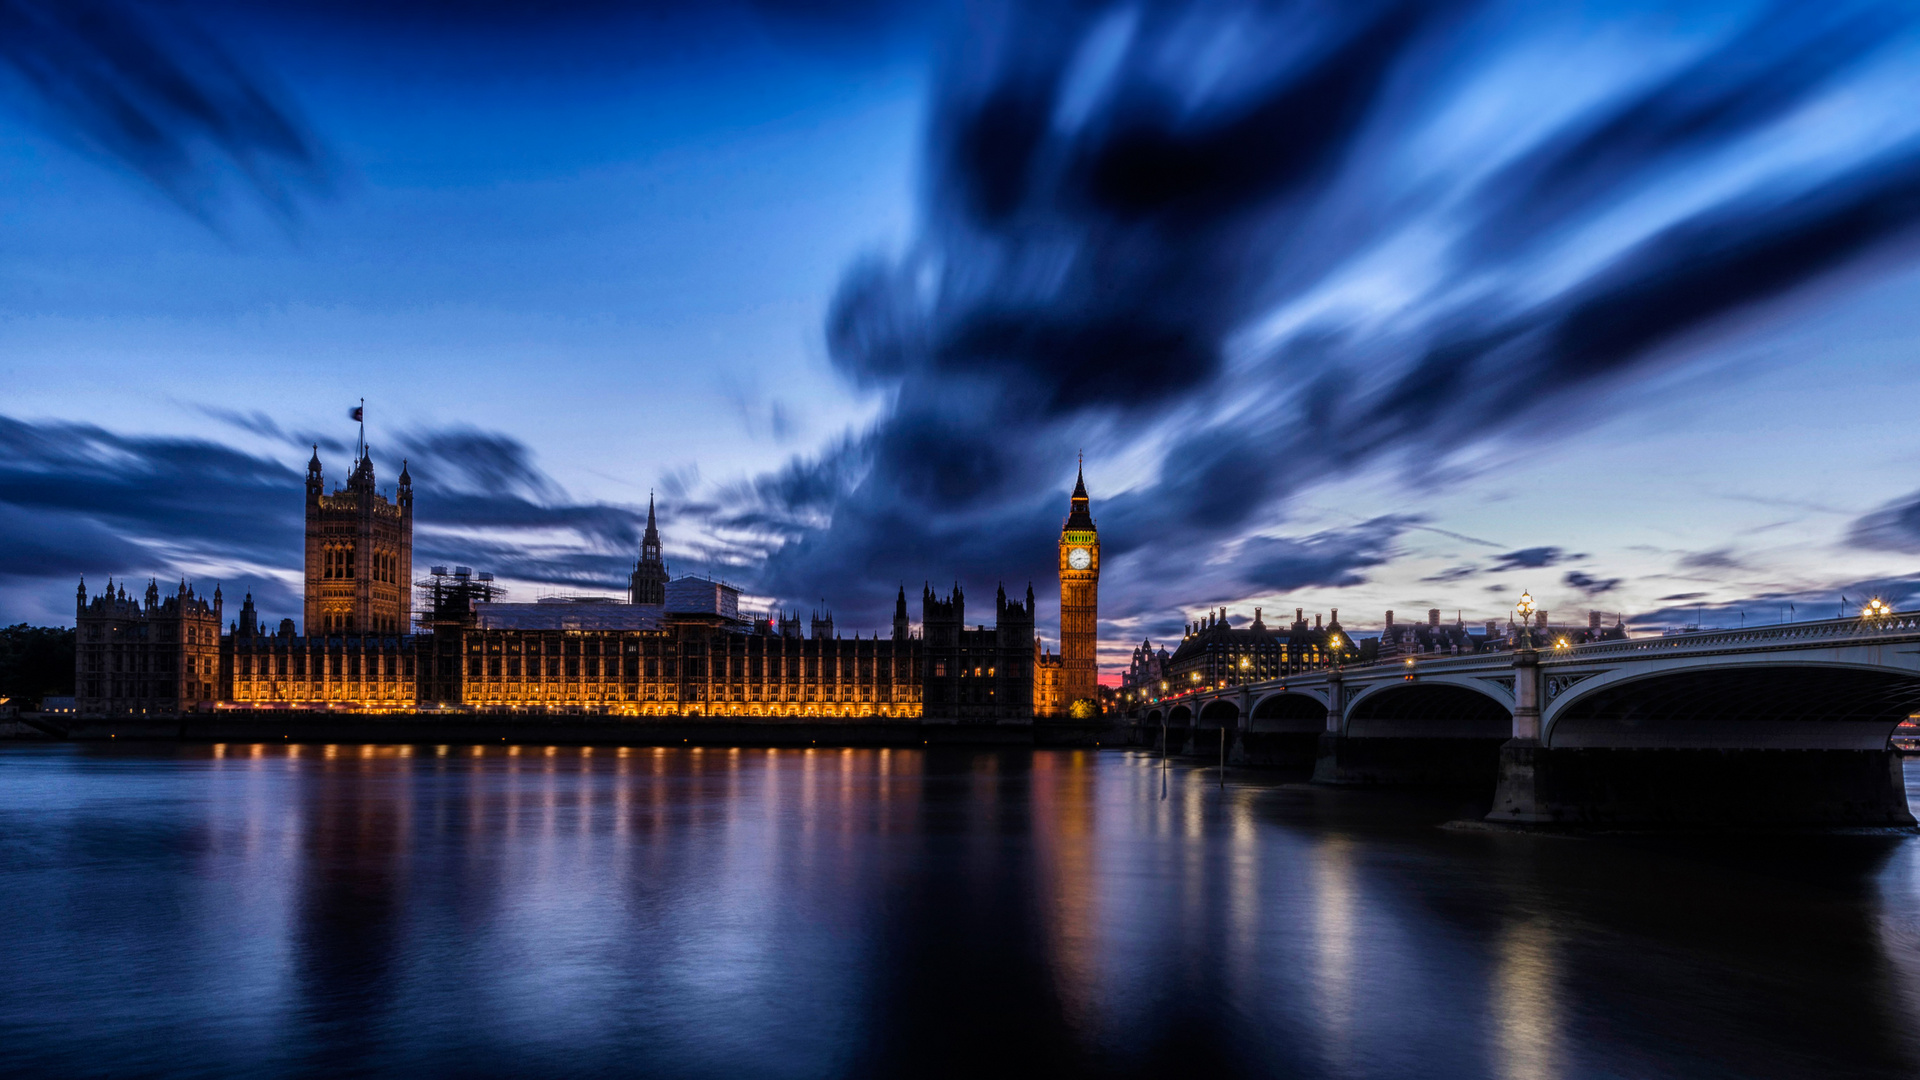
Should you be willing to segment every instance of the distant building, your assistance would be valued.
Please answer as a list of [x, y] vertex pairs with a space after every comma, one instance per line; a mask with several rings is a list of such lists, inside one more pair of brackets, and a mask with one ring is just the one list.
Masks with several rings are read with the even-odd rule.
[[1225, 609], [1209, 612], [1206, 618], [1187, 627], [1181, 643], [1163, 665], [1170, 694], [1198, 687], [1213, 687], [1265, 680], [1324, 667], [1353, 658], [1354, 648], [1338, 621], [1337, 608], [1324, 628], [1318, 615], [1310, 628], [1301, 609], [1296, 609], [1296, 621], [1285, 631], [1270, 629], [1264, 624], [1261, 610], [1256, 607], [1254, 619], [1247, 627], [1234, 627]]
[[[1441, 624], [1439, 609], [1429, 609], [1426, 624], [1409, 624], [1396, 622], [1393, 610], [1385, 612], [1385, 623], [1376, 643], [1378, 659], [1466, 654], [1514, 649], [1519, 639], [1518, 629], [1510, 622], [1504, 627], [1496, 620], [1486, 620], [1478, 632], [1468, 629], [1458, 613], [1454, 624]], [[1617, 616], [1614, 626], [1604, 626], [1602, 612], [1590, 610], [1586, 626], [1550, 624], [1547, 611], [1536, 611], [1529, 626], [1534, 647], [1553, 647], [1561, 642], [1571, 645], [1606, 640], [1624, 640], [1629, 636], [1622, 616]]]
[[1171, 656], [1164, 647], [1156, 651], [1150, 640], [1144, 639], [1141, 645], [1135, 649], [1128, 668], [1121, 676], [1120, 688], [1124, 692], [1151, 692], [1156, 697], [1167, 679]]
[[1440, 609], [1429, 609], [1427, 622], [1423, 624], [1396, 624], [1392, 610], [1386, 611], [1384, 627], [1379, 639], [1377, 658], [1383, 660], [1406, 656], [1473, 654], [1483, 648], [1484, 640], [1471, 634], [1458, 614], [1454, 625], [1442, 625]]

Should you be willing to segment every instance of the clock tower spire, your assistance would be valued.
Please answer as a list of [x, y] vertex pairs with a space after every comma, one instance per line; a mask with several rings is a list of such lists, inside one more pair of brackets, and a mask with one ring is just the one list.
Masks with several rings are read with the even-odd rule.
[[1061, 698], [1072, 715], [1084, 716], [1097, 709], [1097, 594], [1100, 549], [1096, 526], [1091, 516], [1082, 460], [1059, 542], [1061, 665]]

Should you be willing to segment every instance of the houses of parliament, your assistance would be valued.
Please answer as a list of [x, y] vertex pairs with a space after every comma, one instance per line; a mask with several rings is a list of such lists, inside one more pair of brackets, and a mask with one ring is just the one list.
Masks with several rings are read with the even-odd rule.
[[169, 595], [151, 580], [140, 595], [112, 582], [92, 596], [82, 580], [76, 598], [76, 711], [87, 716], [169, 715], [219, 710], [367, 713], [432, 712], [688, 717], [800, 717], [987, 723], [1090, 716], [1097, 710], [1097, 601], [1099, 541], [1082, 475], [1078, 477], [1059, 538], [1062, 646], [1056, 655], [1038, 644], [1034, 595], [994, 597], [994, 625], [969, 624], [964, 591], [923, 588], [917, 633], [901, 587], [888, 633], [841, 635], [830, 612], [814, 611], [804, 627], [797, 613], [757, 617], [742, 611], [738, 590], [722, 581], [669, 575], [652, 500], [626, 598], [556, 598], [510, 604], [488, 574], [439, 566], [413, 576], [413, 481], [404, 464], [391, 491], [380, 489], [370, 454], [362, 448], [344, 482], [328, 492], [317, 447], [306, 471], [303, 621], [263, 625], [249, 594], [229, 622], [219, 588], [207, 597], [183, 580]]

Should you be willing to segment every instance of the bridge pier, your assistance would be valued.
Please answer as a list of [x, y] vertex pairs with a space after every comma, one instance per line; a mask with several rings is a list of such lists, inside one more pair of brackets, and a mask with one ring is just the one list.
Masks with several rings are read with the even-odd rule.
[[1525, 824], [1911, 826], [1917, 822], [1909, 811], [1900, 758], [1891, 750], [1616, 748], [1557, 749], [1516, 737], [1501, 748], [1495, 803], [1487, 821]]
[[1316, 766], [1320, 733], [1243, 731], [1230, 750], [1229, 763], [1237, 765], [1258, 766], [1310, 772]]
[[1445, 737], [1359, 737], [1328, 732], [1319, 736], [1312, 779], [1315, 783], [1362, 786], [1476, 786], [1484, 790], [1495, 782], [1501, 739]]

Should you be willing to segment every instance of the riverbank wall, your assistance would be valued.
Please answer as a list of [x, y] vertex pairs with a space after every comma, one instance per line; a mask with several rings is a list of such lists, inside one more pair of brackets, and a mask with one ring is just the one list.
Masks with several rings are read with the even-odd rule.
[[1085, 746], [1117, 745], [1118, 741], [1097, 724], [1064, 724], [1027, 720], [964, 723], [933, 720], [827, 720], [805, 717], [683, 717], [537, 716], [406, 713], [372, 715], [250, 711], [155, 718], [76, 718], [68, 716], [22, 718], [42, 736], [77, 741], [163, 741], [250, 743], [464, 745], [740, 746], [744, 747]]

